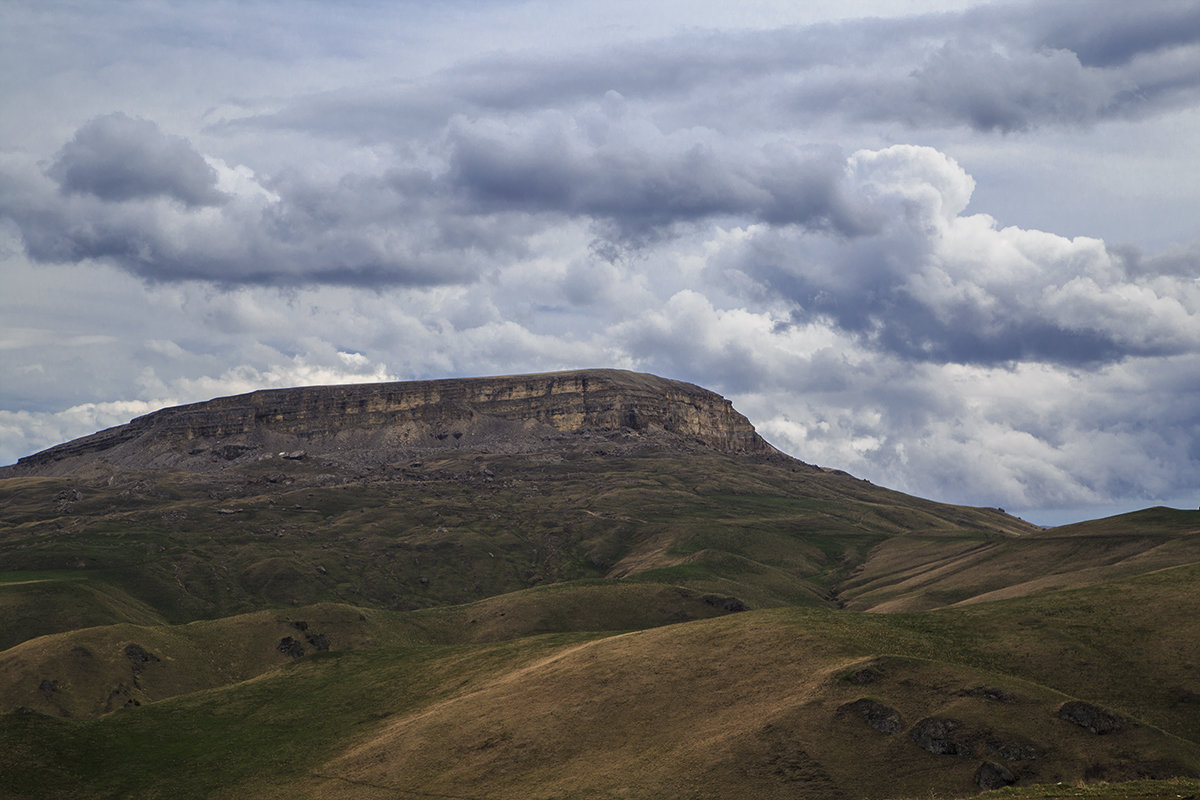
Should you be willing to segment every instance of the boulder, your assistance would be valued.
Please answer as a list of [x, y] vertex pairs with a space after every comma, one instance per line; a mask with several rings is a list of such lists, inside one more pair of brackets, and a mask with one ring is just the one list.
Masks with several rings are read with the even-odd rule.
[[860, 699], [840, 706], [837, 711], [837, 715], [852, 714], [861, 718], [872, 728], [882, 733], [890, 735], [900, 732], [903, 728], [901, 717], [897, 711], [877, 701], [867, 698]]
[[1069, 701], [1061, 706], [1058, 712], [1058, 717], [1088, 730], [1092, 733], [1100, 735], [1113, 733], [1122, 730], [1126, 723], [1124, 719], [1113, 713], [1095, 705], [1081, 701]]
[[1024, 761], [1041, 759], [1046, 753], [1043, 748], [1022, 736], [1016, 734], [998, 733], [991, 736], [987, 742], [989, 747], [1007, 761]]
[[305, 652], [301, 643], [289, 636], [281, 639], [276, 649], [281, 653], [292, 658], [298, 658], [303, 656]]
[[715, 595], [706, 595], [701, 598], [706, 604], [716, 607], [728, 612], [740, 612], [748, 610], [748, 606], [742, 601], [735, 597], [726, 597]]
[[1002, 765], [988, 761], [982, 763], [976, 772], [974, 778], [976, 785], [983, 790], [992, 790], [1015, 784], [1016, 778], [1012, 772]]
[[140, 673], [146, 664], [161, 661], [158, 657], [141, 646], [135, 643], [130, 643], [125, 648], [124, 653], [129, 660], [135, 674]]
[[970, 755], [970, 749], [962, 737], [962, 724], [954, 719], [931, 717], [919, 721], [910, 732], [910, 736], [915, 744], [928, 752], [939, 755]]

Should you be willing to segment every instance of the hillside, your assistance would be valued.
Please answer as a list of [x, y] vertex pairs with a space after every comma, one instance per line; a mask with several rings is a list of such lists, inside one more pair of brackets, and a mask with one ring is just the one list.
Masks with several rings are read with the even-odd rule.
[[[985, 786], [1200, 776], [1200, 633], [1194, 586], [1200, 566], [1200, 514], [1160, 509], [1046, 531], [993, 509], [952, 506], [912, 497], [778, 453], [722, 397], [692, 385], [612, 369], [526, 376], [265, 391], [161, 411], [0, 468], [0, 662], [0, 796], [128, 796], [327, 797], [882, 797], [968, 794]], [[1117, 729], [1097, 735], [1059, 713], [1070, 702], [1117, 721]]]

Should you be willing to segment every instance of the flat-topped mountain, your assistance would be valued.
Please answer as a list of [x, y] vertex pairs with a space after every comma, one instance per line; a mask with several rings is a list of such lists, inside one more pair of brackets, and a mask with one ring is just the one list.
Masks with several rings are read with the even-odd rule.
[[573, 797], [839, 798], [958, 797], [1012, 783], [1028, 799], [1048, 797], [1036, 785], [1152, 779], [1131, 790], [1082, 798], [1174, 797], [1200, 794], [1200, 593], [1200, 512], [1158, 509], [1057, 529], [1041, 529], [994, 508], [956, 506], [918, 498], [778, 453], [725, 398], [691, 384], [617, 370], [261, 391], [158, 411], [0, 469], [0, 797], [486, 797], [494, 800]]
[[484, 449], [495, 452], [523, 452], [562, 440], [563, 436], [656, 437], [657, 444], [695, 444], [726, 453], [776, 453], [726, 398], [691, 384], [623, 370], [599, 369], [511, 376], [306, 387], [260, 391], [165, 409], [20, 459], [11, 474], [58, 474], [81, 463], [97, 460], [126, 467], [182, 467], [192, 469], [273, 453], [338, 454], [369, 464], [449, 449]]

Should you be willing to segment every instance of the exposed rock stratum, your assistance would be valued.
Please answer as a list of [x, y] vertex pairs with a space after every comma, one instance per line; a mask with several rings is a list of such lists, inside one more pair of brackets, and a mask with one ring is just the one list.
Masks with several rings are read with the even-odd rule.
[[729, 453], [772, 454], [778, 452], [757, 434], [750, 422], [722, 396], [692, 384], [624, 370], [602, 369], [512, 376], [306, 387], [258, 391], [159, 410], [118, 426], [24, 457], [6, 472], [54, 474], [94, 460], [120, 466], [206, 469], [228, 462], [272, 455], [294, 459], [316, 454], [374, 461], [460, 448], [510, 452], [532, 451], [565, 437], [630, 442], [649, 437], [679, 445], [699, 445]]

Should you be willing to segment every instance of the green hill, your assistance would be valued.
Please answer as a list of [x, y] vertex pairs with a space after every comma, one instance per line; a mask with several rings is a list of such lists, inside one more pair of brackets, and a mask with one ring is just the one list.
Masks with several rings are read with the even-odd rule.
[[950, 506], [901, 494], [778, 454], [716, 395], [649, 376], [604, 372], [446, 383], [264, 393], [158, 414], [30, 458], [0, 476], [0, 797], [731, 798], [952, 798], [1013, 782], [996, 797], [1186, 797], [1200, 789], [1200, 513], [1159, 509], [1045, 531], [994, 509]]

